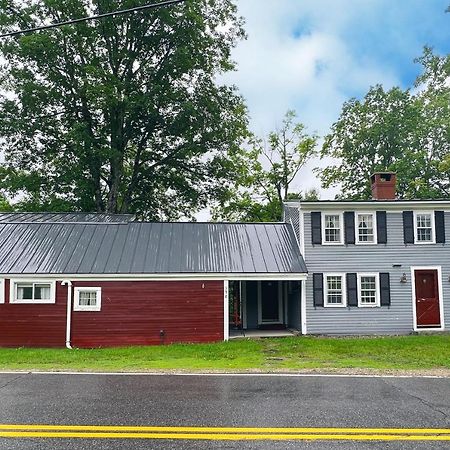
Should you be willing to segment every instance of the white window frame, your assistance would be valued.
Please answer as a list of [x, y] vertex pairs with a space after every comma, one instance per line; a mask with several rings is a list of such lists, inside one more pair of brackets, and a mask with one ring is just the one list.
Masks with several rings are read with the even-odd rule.
[[[101, 311], [101, 287], [74, 287], [74, 311], [89, 311], [96, 312]], [[80, 292], [95, 292], [97, 296], [97, 305], [95, 306], [80, 305]]]
[[[346, 273], [323, 273], [324, 281], [324, 307], [335, 308], [343, 308], [347, 307], [347, 294], [346, 277]], [[338, 304], [328, 303], [328, 285], [327, 278], [332, 276], [340, 276], [342, 279], [342, 304]]]
[[[14, 304], [52, 304], [56, 303], [56, 281], [47, 279], [10, 279], [10, 294], [9, 303]], [[50, 299], [38, 300], [23, 300], [17, 299], [17, 284], [50, 284]]]
[[0, 304], [6, 303], [5, 302], [5, 290], [6, 288], [5, 283], [6, 285], [5, 280], [4, 278], [0, 278]]
[[[375, 212], [365, 211], [356, 211], [355, 216], [355, 243], [358, 245], [374, 245], [378, 243], [377, 228], [376, 214]], [[374, 238], [373, 242], [360, 241], [359, 238], [359, 216], [361, 215], [371, 215], [372, 217], [373, 229], [373, 238]]]
[[[435, 212], [433, 211], [414, 211], [414, 242], [415, 244], [424, 245], [436, 244], [435, 221]], [[430, 219], [431, 229], [431, 240], [429, 241], [419, 241], [418, 239], [417, 226], [417, 216], [419, 216], [420, 215], [430, 215], [431, 221]]]
[[[343, 212], [339, 212], [327, 211], [321, 213], [321, 219], [322, 245], [343, 245], [344, 243], [344, 229], [343, 216]], [[325, 226], [325, 220], [326, 216], [331, 216], [331, 215], [335, 216], [339, 216], [340, 228], [339, 227], [340, 233], [340, 241], [332, 242], [330, 242], [326, 241]]]
[[[357, 276], [358, 299], [358, 307], [363, 308], [372, 308], [381, 307], [380, 294], [380, 290], [379, 273], [358, 273]], [[375, 294], [376, 302], [373, 304], [361, 303], [361, 277], [375, 277], [375, 287], [376, 289]]]

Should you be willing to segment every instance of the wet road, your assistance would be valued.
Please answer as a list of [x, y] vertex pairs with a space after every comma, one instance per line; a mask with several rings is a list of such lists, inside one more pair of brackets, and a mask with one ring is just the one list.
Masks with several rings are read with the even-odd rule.
[[220, 376], [45, 374], [4, 374], [0, 375], [0, 449], [140, 449], [342, 449], [437, 449], [450, 448], [450, 378], [385, 378], [321, 376]]

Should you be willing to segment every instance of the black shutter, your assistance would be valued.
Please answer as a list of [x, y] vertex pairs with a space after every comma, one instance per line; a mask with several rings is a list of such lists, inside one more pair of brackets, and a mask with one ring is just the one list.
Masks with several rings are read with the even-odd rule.
[[322, 242], [321, 229], [321, 213], [319, 212], [311, 212], [311, 226], [312, 240], [312, 244], [321, 244]]
[[390, 291], [390, 277], [389, 273], [380, 273], [379, 275], [380, 289], [380, 298], [381, 306], [390, 306], [391, 302]]
[[347, 302], [348, 306], [358, 306], [358, 302], [357, 275], [356, 273], [349, 273], [346, 275], [347, 289]]
[[404, 242], [405, 244], [412, 243], [414, 243], [414, 233], [413, 216], [413, 212], [411, 211], [404, 211], [403, 214], [403, 222]]
[[444, 215], [444, 211], [435, 211], [435, 229], [436, 243], [445, 243], [445, 226]]
[[355, 244], [355, 213], [353, 212], [345, 212], [344, 215], [345, 240], [346, 245], [347, 244]]
[[313, 276], [313, 292], [314, 306], [317, 307], [323, 307], [324, 305], [324, 299], [323, 278], [323, 274], [321, 273], [314, 273]]
[[387, 220], [386, 211], [377, 211], [376, 213], [377, 231], [377, 243], [380, 244], [386, 244], [387, 242]]

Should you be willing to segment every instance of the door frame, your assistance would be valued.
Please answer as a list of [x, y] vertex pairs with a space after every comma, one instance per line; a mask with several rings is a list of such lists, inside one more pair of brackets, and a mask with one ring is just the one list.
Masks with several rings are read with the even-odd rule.
[[[282, 284], [280, 280], [271, 280], [278, 283], [277, 295], [278, 305], [278, 315], [279, 321], [262, 321], [262, 281], [258, 279], [257, 286], [258, 308], [258, 325], [274, 325], [283, 324], [283, 315], [282, 294]], [[263, 280], [266, 281], [272, 281], [270, 280]]]
[[[413, 327], [414, 331], [441, 331], [445, 329], [444, 311], [443, 302], [442, 275], [442, 270], [441, 266], [411, 266], [412, 303], [413, 315]], [[439, 306], [440, 318], [441, 326], [439, 327], [425, 328], [427, 327], [418, 327], [417, 324], [416, 299], [415, 282], [415, 272], [423, 270], [426, 271], [428, 270], [431, 271], [432, 270], [437, 271], [438, 294], [439, 296]]]

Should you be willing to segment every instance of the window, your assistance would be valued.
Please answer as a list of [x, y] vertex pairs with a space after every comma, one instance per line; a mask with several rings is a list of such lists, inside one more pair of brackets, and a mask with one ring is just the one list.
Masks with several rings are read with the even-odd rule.
[[342, 230], [343, 222], [341, 213], [335, 213], [329, 214], [323, 214], [322, 220], [323, 226], [323, 233], [322, 233], [324, 241], [322, 242], [325, 244], [342, 244], [343, 231]]
[[364, 307], [376, 307], [380, 306], [379, 287], [379, 274], [358, 274], [358, 293], [359, 305], [357, 306]]
[[356, 213], [356, 242], [359, 244], [376, 244], [376, 217], [374, 213]]
[[5, 283], [4, 279], [0, 279], [0, 304], [5, 302]]
[[101, 311], [101, 288], [97, 287], [75, 287], [74, 292], [74, 311]]
[[415, 243], [435, 243], [434, 228], [434, 214], [429, 212], [421, 212], [419, 213], [415, 213], [414, 217], [415, 219]]
[[47, 281], [41, 280], [37, 281], [31, 280], [11, 280], [10, 287], [10, 303], [55, 303], [55, 281]]
[[325, 274], [325, 280], [324, 305], [330, 307], [346, 307], [346, 301], [345, 274]]

